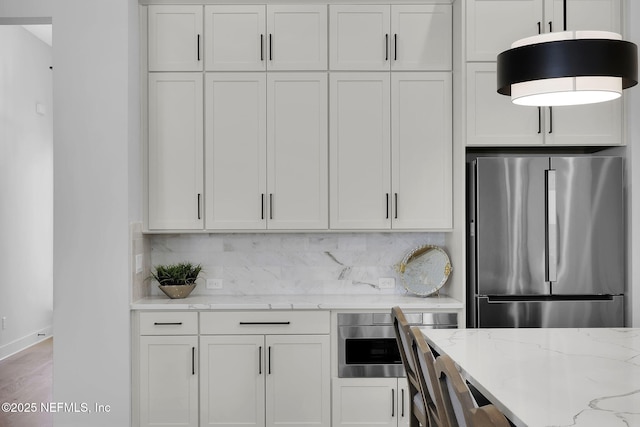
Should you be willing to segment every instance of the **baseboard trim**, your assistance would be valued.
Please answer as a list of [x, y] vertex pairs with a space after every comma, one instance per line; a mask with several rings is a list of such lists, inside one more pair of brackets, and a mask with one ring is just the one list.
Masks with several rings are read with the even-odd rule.
[[50, 325], [46, 327], [36, 331], [2, 346], [0, 346], [0, 361], [17, 353], [50, 337], [53, 336], [53, 326]]

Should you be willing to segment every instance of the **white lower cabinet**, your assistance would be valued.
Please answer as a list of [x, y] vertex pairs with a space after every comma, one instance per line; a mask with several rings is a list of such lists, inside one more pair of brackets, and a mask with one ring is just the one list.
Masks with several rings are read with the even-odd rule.
[[408, 395], [409, 390], [406, 378], [333, 378], [332, 406], [333, 412], [332, 427], [355, 426], [384, 426], [388, 427], [409, 426], [412, 397]]
[[231, 426], [235, 425], [252, 426], [265, 426], [265, 396], [263, 360], [264, 342], [264, 335], [254, 336], [250, 335], [234, 336], [204, 336], [200, 337], [201, 351], [200, 355], [202, 379], [200, 386], [201, 392], [201, 426]]
[[[240, 320], [244, 314], [202, 313], [200, 344], [201, 381], [200, 392], [200, 425], [221, 427], [242, 426], [307, 426], [330, 427], [330, 366], [328, 312], [326, 318], [326, 334], [304, 334], [305, 326], [308, 323], [300, 313], [285, 314], [268, 312], [261, 314], [247, 312], [245, 320]], [[317, 332], [315, 324], [309, 332]], [[309, 313], [315, 319], [318, 314]], [[214, 331], [216, 335], [204, 335]]]
[[198, 427], [198, 379], [197, 362], [198, 336], [140, 336], [140, 427], [161, 426], [168, 427], [177, 426]]

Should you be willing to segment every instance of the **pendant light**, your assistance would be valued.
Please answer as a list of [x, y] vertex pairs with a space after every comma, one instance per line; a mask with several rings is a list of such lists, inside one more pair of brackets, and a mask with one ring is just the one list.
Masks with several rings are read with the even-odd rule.
[[607, 101], [619, 98], [623, 90], [637, 84], [637, 70], [638, 66], [637, 45], [623, 40], [620, 34], [602, 31], [565, 31], [561, 32], [541, 34], [519, 40], [513, 43], [510, 49], [499, 54], [497, 60], [497, 74], [498, 94], [510, 95], [514, 104], [534, 106], [553, 106], [587, 104]]

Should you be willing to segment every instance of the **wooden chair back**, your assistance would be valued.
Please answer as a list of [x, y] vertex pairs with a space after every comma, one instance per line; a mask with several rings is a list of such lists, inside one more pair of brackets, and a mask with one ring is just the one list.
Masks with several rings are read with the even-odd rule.
[[445, 355], [440, 355], [436, 360], [435, 364], [436, 372], [442, 393], [445, 413], [451, 427], [509, 427], [510, 425], [505, 416], [492, 404], [478, 407], [464, 379], [449, 356]]
[[423, 392], [420, 385], [416, 372], [416, 365], [411, 347], [410, 330], [410, 326], [402, 310], [397, 306], [392, 308], [391, 313], [397, 344], [405, 371], [409, 388], [409, 393], [412, 404], [411, 407], [410, 427], [428, 426], [428, 422], [427, 411], [423, 404], [415, 404], [414, 397], [416, 394], [420, 394], [418, 402], [422, 403], [424, 400], [422, 396]]
[[423, 400], [429, 421], [429, 426], [436, 427], [449, 427], [449, 422], [445, 410], [443, 397], [435, 366], [435, 358], [431, 349], [425, 340], [423, 335], [419, 328], [414, 326], [410, 328], [411, 336], [411, 345], [416, 363], [416, 371], [423, 393]]

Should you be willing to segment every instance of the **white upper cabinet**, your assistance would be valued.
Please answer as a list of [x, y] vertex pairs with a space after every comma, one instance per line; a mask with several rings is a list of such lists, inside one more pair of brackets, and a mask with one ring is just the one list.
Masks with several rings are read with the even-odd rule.
[[447, 70], [451, 68], [451, 47], [452, 13], [450, 5], [330, 5], [330, 69], [335, 70], [371, 70], [375, 71], [394, 70]]
[[327, 5], [268, 5], [267, 10], [267, 39], [268, 47], [267, 69], [272, 70], [327, 70]]
[[[541, 33], [564, 31], [564, 15], [563, 0], [472, 0], [467, 2], [467, 61], [495, 61], [498, 54], [503, 51], [508, 50], [514, 41]], [[595, 30], [621, 32], [621, 0], [567, 0], [567, 30]]]
[[[469, 0], [467, 4], [467, 63], [466, 89], [467, 97], [467, 145], [503, 146], [538, 145], [550, 144], [559, 145], [623, 145], [622, 125], [623, 121], [623, 99], [584, 106], [548, 107], [539, 108], [514, 105], [509, 97], [497, 93], [496, 74], [496, 60], [499, 53], [510, 48], [511, 43], [519, 39], [541, 33], [563, 31], [565, 23], [563, 0]], [[566, 25], [568, 30], [595, 30], [621, 32], [621, 0], [567, 0]]]
[[258, 71], [267, 69], [272, 70], [327, 70], [327, 5], [209, 5], [205, 6], [206, 66], [207, 71]]
[[266, 228], [265, 215], [266, 181], [266, 75], [262, 73], [207, 73], [205, 87], [206, 118], [205, 122], [206, 144], [206, 228], [211, 229], [262, 229]]
[[227, 71], [243, 70], [248, 71], [257, 71], [264, 70], [266, 62], [265, 51], [266, 22], [264, 5], [206, 5], [205, 10], [205, 30], [206, 37], [205, 54], [206, 70]]
[[248, 73], [208, 73], [206, 77], [206, 207], [206, 229], [328, 229], [328, 163], [327, 72], [273, 73]]
[[268, 73], [267, 82], [267, 182], [268, 201], [267, 229], [328, 229], [328, 114], [327, 110], [328, 94], [327, 73], [282, 73]]
[[511, 43], [522, 38], [532, 36], [539, 33], [543, 24], [543, 0], [469, 0], [467, 4], [466, 61], [495, 61], [499, 53], [510, 48]]
[[203, 25], [202, 6], [153, 5], [148, 8], [148, 71], [199, 71], [203, 69], [202, 61], [203, 51]]
[[392, 229], [445, 229], [452, 228], [452, 181], [453, 177], [452, 164], [452, 82], [451, 73], [443, 72], [435, 73], [392, 73], [391, 79], [392, 177], [393, 208], [392, 221]]
[[331, 206], [330, 225], [332, 229], [389, 229], [391, 224], [390, 129], [390, 74], [380, 73], [332, 73], [330, 84], [330, 106]]
[[467, 63], [467, 71], [466, 75], [467, 83], [467, 145], [507, 146], [512, 145], [538, 145], [543, 143], [543, 109], [532, 107], [526, 107], [512, 104], [510, 97], [497, 93], [496, 82], [496, 63], [491, 61], [486, 63]]
[[[567, 30], [592, 30], [609, 31], [619, 33], [621, 32], [621, 0], [567, 0]], [[562, 0], [545, 0], [545, 13], [549, 20], [553, 20], [553, 31], [562, 31], [564, 25], [561, 21], [562, 14]]]
[[169, 229], [183, 230], [203, 228], [203, 123], [203, 114], [202, 99], [203, 94], [202, 75], [198, 73], [149, 73], [149, 105], [148, 110], [149, 130], [148, 153], [148, 228], [160, 230]]
[[335, 70], [388, 70], [390, 57], [389, 47], [390, 27], [390, 9], [388, 5], [330, 5], [330, 69]]
[[393, 32], [391, 50], [393, 54], [391, 65], [391, 70], [450, 70], [452, 66], [452, 10], [450, 5], [391, 5], [391, 28]]
[[622, 119], [623, 99], [589, 105], [556, 107], [526, 107], [512, 104], [510, 97], [498, 94], [496, 90], [496, 62], [489, 63], [467, 63], [467, 145], [501, 146], [540, 145], [544, 144], [567, 145], [622, 145]]
[[330, 99], [331, 207], [330, 225], [332, 229], [448, 229], [452, 227], [452, 84], [451, 73], [445, 72], [435, 73], [355, 73], [331, 73]]

